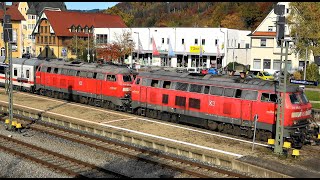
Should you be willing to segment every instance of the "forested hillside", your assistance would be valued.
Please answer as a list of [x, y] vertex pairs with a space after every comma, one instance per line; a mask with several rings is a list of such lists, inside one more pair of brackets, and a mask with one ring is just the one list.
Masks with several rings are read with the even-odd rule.
[[124, 20], [128, 27], [218, 27], [222, 27], [246, 30], [254, 30], [261, 22], [271, 10], [276, 2], [121, 2], [116, 5], [104, 11], [106, 13], [120, 15]]

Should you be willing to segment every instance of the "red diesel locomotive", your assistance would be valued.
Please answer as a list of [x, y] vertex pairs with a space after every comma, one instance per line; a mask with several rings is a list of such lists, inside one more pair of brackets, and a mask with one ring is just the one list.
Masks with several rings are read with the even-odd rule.
[[[200, 78], [183, 73], [168, 72], [162, 71], [156, 71], [154, 72], [141, 72], [136, 78], [132, 86], [132, 110], [137, 114], [159, 119], [175, 122], [181, 122], [201, 126], [213, 130], [223, 131], [222, 132], [239, 136], [243, 135], [249, 138], [253, 138], [254, 116], [258, 114], [257, 131], [256, 138], [265, 142], [269, 138], [274, 137], [276, 121], [277, 101], [276, 86], [278, 82], [272, 81], [265, 81], [257, 79], [226, 78], [206, 76]], [[285, 97], [286, 101], [284, 127], [284, 137], [296, 145], [301, 147], [300, 143], [305, 141], [305, 135], [308, 130], [308, 120], [311, 116], [311, 105], [303, 92], [296, 86], [288, 86]]]
[[131, 92], [130, 92], [133, 79], [133, 75], [128, 68], [114, 65], [89, 64], [80, 62], [49, 61], [48, 61], [44, 61], [38, 68], [36, 72], [36, 85], [35, 89], [39, 94], [62, 99], [70, 99], [81, 103], [100, 106], [112, 109], [125, 109], [124, 104], [128, 104]]

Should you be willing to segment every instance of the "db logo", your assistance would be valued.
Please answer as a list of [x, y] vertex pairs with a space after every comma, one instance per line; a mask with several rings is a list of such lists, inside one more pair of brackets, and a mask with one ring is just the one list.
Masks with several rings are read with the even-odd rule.
[[215, 101], [209, 100], [209, 106], [215, 106]]
[[82, 81], [79, 81], [79, 85], [82, 85]]

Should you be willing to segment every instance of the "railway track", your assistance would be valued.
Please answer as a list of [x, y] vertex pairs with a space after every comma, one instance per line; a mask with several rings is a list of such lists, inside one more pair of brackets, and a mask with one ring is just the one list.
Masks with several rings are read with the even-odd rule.
[[77, 178], [98, 178], [107, 177], [128, 178], [127, 176], [99, 167], [89, 163], [85, 162], [51, 151], [20, 141], [15, 139], [0, 135], [0, 149], [12, 154], [17, 155], [21, 157], [43, 165], [47, 167], [61, 172]]
[[24, 124], [29, 124], [27, 126], [31, 129], [42, 132], [61, 138], [65, 139], [99, 149], [106, 152], [115, 154], [123, 156], [140, 161], [158, 165], [164, 168], [168, 168], [182, 173], [187, 174], [193, 177], [207, 178], [218, 177], [232, 177], [245, 178], [249, 178], [251, 177], [242, 173], [234, 172], [217, 167], [183, 158], [167, 155], [155, 150], [142, 148], [99, 137], [76, 131], [60, 127], [56, 125], [49, 124], [38, 121], [31, 125], [30, 122], [35, 120], [19, 115], [14, 115], [14, 117]]

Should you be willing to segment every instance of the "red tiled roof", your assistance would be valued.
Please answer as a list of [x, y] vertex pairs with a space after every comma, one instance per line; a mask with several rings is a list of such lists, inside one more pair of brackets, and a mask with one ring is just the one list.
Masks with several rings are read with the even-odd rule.
[[[25, 19], [18, 9], [17, 6], [13, 5], [15, 6], [7, 6], [6, 14], [9, 15], [11, 15], [11, 19], [12, 21], [16, 21], [25, 20]], [[0, 9], [0, 20], [3, 20], [4, 12], [4, 10], [2, 9]]]
[[253, 33], [252, 36], [276, 36], [276, 32], [267, 32], [269, 31], [265, 32], [260, 31], [260, 32], [257, 31]]
[[67, 29], [69, 29], [73, 24], [76, 28], [79, 24], [83, 29], [86, 25], [90, 28], [92, 26], [96, 28], [125, 28], [127, 27], [121, 17], [116, 15], [110, 15], [102, 13], [85, 13], [81, 12], [61, 11], [55, 11], [45, 10], [44, 12], [56, 35], [57, 36], [72, 36], [75, 34]]

